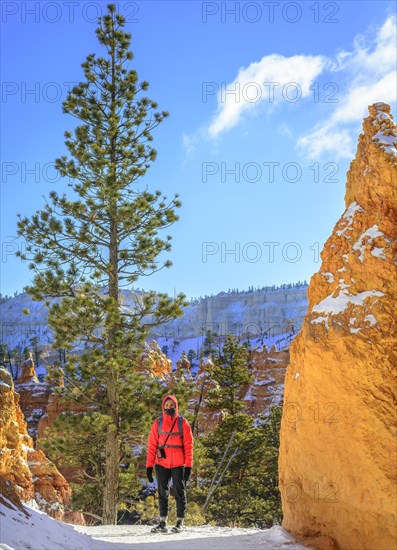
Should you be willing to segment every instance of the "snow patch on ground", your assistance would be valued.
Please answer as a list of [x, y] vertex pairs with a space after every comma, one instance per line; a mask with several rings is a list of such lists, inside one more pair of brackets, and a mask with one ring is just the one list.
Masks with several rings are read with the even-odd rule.
[[169, 533], [165, 535], [150, 534], [150, 526], [119, 526], [115, 528], [103, 527], [88, 527], [75, 526], [78, 530], [90, 534], [100, 540], [106, 540], [113, 542], [136, 543], [133, 545], [124, 545], [119, 548], [136, 548], [137, 544], [145, 543], [145, 549], [154, 550], [188, 550], [232, 550], [251, 549], [272, 550], [277, 549], [302, 550], [307, 547], [298, 544], [293, 537], [280, 526], [275, 526], [267, 530], [218, 527], [205, 526], [187, 527], [183, 533], [177, 534]]
[[138, 526], [132, 525], [87, 527], [89, 526], [73, 526], [56, 521], [45, 514], [27, 506], [24, 509], [30, 514], [28, 518], [8, 500], [8, 507], [0, 503], [0, 547], [4, 550], [130, 550], [139, 548], [139, 544], [144, 544], [145, 550], [211, 550], [241, 550], [242, 548], [268, 550], [307, 550], [307, 547], [298, 544], [292, 536], [280, 526], [275, 526], [270, 529], [262, 530], [253, 528], [249, 529], [203, 526], [187, 527], [184, 532], [177, 534], [150, 534], [150, 526]]

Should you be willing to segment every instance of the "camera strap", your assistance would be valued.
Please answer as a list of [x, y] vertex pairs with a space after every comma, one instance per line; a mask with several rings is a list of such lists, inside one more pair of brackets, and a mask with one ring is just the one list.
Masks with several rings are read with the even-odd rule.
[[177, 419], [176, 417], [171, 427], [170, 431], [167, 436], [165, 440], [163, 445], [162, 445], [164, 448], [168, 439], [171, 434], [177, 420]]

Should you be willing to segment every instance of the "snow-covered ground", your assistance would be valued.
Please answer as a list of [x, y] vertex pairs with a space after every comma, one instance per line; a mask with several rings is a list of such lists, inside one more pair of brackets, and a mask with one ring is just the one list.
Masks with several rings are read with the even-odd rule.
[[297, 543], [291, 535], [278, 525], [268, 530], [212, 527], [208, 526], [187, 527], [184, 532], [177, 534], [151, 534], [149, 526], [101, 526], [97, 527], [73, 526], [61, 523], [38, 511], [26, 506], [27, 517], [10, 503], [9, 507], [0, 503], [0, 550], [126, 550], [137, 549], [142, 543], [145, 550], [218, 550], [228, 550], [255, 549], [304, 550], [308, 548]]

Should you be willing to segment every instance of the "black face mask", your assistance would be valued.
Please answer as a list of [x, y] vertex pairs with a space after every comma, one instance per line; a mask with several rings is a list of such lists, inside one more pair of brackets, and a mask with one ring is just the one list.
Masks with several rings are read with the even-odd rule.
[[171, 416], [173, 416], [175, 412], [175, 408], [167, 408], [169, 409], [165, 409], [165, 413]]

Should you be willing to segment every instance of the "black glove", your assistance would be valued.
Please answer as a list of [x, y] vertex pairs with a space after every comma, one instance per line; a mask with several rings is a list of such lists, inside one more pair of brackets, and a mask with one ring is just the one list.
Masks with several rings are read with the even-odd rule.
[[146, 473], [148, 481], [151, 483], [154, 481], [152, 473], [153, 473], [153, 467], [147, 467], [146, 469]]
[[183, 478], [186, 483], [189, 480], [191, 473], [192, 468], [190, 467], [185, 467], [184, 470]]

